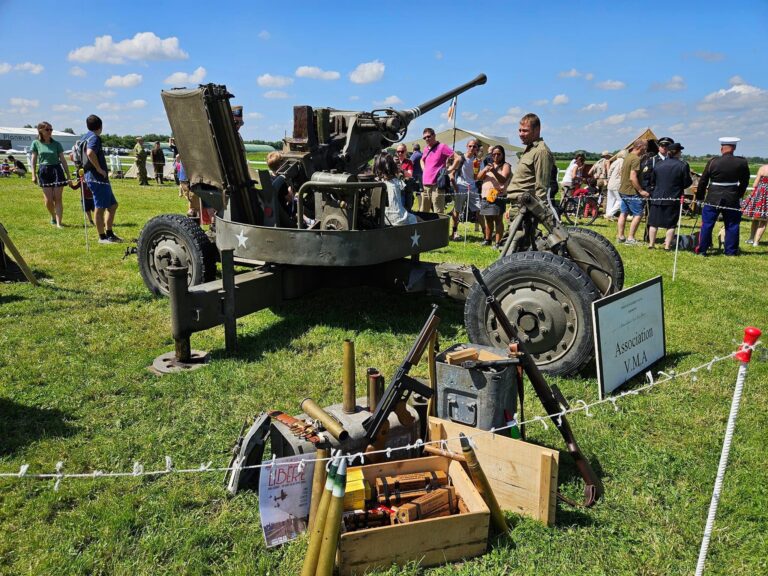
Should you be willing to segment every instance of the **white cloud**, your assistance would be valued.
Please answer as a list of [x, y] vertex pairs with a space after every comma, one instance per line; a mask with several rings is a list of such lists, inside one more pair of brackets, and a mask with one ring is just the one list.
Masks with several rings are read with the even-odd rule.
[[568, 103], [569, 102], [569, 98], [567, 95], [563, 94], [559, 94], [554, 97], [552, 101], [553, 105], [563, 105]]
[[665, 82], [658, 83], [652, 84], [652, 89], [656, 90], [660, 90], [679, 91], [688, 88], [683, 77], [678, 75], [674, 75], [671, 79]]
[[508, 114], [501, 117], [496, 120], [496, 124], [503, 125], [518, 124], [520, 120], [520, 116], [516, 114], [514, 115]]
[[132, 39], [128, 39], [115, 43], [112, 36], [107, 35], [96, 38], [93, 45], [85, 46], [75, 49], [68, 54], [68, 60], [79, 62], [99, 62], [117, 64], [123, 63], [129, 60], [180, 60], [188, 58], [188, 54], [179, 48], [179, 39], [173, 36], [162, 40], [152, 32], [142, 32], [136, 34]]
[[192, 73], [176, 72], [165, 78], [164, 83], [169, 85], [173, 85], [177, 86], [191, 84], [193, 85], [202, 83], [207, 73], [206, 69], [202, 66], [195, 69]]
[[67, 90], [69, 97], [74, 100], [86, 102], [91, 102], [113, 98], [116, 96], [116, 92], [109, 90], [94, 92], [75, 92]]
[[129, 88], [134, 87], [141, 83], [143, 79], [142, 75], [133, 73], [122, 76], [114, 75], [105, 81], [105, 86], [112, 88]]
[[443, 58], [443, 53], [440, 51], [436, 51], [435, 54], [435, 59], [440, 60], [444, 59]]
[[263, 30], [258, 33], [257, 37], [260, 39], [265, 41], [271, 39], [271, 35], [268, 31], [264, 30]]
[[323, 80], [336, 80], [340, 78], [340, 73], [336, 71], [326, 71], [318, 67], [312, 66], [301, 66], [296, 69], [295, 76], [300, 77]]
[[82, 68], [78, 66], [74, 66], [69, 69], [69, 74], [76, 77], [83, 77], [87, 76], [87, 72]]
[[471, 112], [462, 112], [461, 114], [462, 118], [463, 118], [469, 121], [473, 121], [477, 120], [479, 116], [477, 113]]
[[558, 75], [559, 77], [564, 78], [574, 78], [579, 77], [583, 74], [574, 68], [571, 69], [567, 71], [561, 71]]
[[287, 93], [283, 91], [273, 90], [263, 93], [264, 98], [273, 99], [285, 99], [289, 97]]
[[257, 120], [263, 119], [264, 117], [265, 116], [261, 113], [257, 112], [248, 112], [250, 113], [246, 113], [246, 117], [250, 119]]
[[646, 118], [649, 116], [648, 111], [644, 108], [640, 108], [627, 113], [627, 119], [637, 119]]
[[98, 110], [116, 111], [132, 109], [140, 109], [146, 107], [147, 103], [144, 99], [137, 99], [129, 102], [123, 103], [110, 103], [106, 102], [98, 104], [97, 107]]
[[81, 110], [79, 106], [67, 104], [57, 104], [52, 106], [53, 111], [60, 112], [77, 112]]
[[21, 114], [25, 114], [39, 107], [39, 100], [35, 99], [29, 99], [18, 97], [10, 97], [9, 102], [12, 108], [7, 112]]
[[257, 78], [257, 84], [262, 87], [273, 88], [279, 88], [287, 86], [293, 83], [293, 79], [285, 76], [273, 75], [267, 73], [262, 75]]
[[607, 80], [602, 82], [598, 82], [596, 85], [598, 88], [606, 90], [617, 90], [622, 89], [626, 87], [625, 83], [621, 81], [611, 80]]
[[383, 100], [379, 101], [374, 101], [374, 105], [379, 106], [390, 106], [388, 107], [399, 105], [403, 103], [403, 102], [399, 97], [395, 95], [390, 95], [392, 96], [387, 97]]
[[29, 62], [25, 62], [14, 66], [14, 70], [23, 71], [31, 72], [30, 73], [35, 75], [39, 74], [44, 70], [44, 66], [40, 64], [36, 64]]
[[4, 62], [0, 62], [0, 74], [5, 74], [9, 72], [12, 68], [12, 66], [8, 63]]
[[590, 72], [591, 73], [586, 73], [584, 76], [587, 81], [590, 81], [594, 79], [594, 74]]
[[730, 78], [728, 82], [731, 86], [743, 84], [747, 84], [746, 83], [742, 78], [741, 76], [735, 75]]
[[607, 110], [608, 105], [606, 101], [601, 103], [591, 103], [581, 109], [581, 111], [588, 112], [602, 112]]
[[374, 61], [360, 64], [349, 74], [349, 77], [352, 82], [358, 84], [363, 84], [375, 82], [382, 78], [385, 70], [385, 65], [381, 62], [375, 59]]
[[519, 115], [523, 113], [523, 112], [522, 108], [518, 107], [510, 107], [506, 112], [506, 114], [511, 115]]
[[358, 101], [360, 97], [355, 95], [353, 95], [349, 97], [350, 102], [351, 101]]
[[546, 99], [539, 99], [534, 101], [533, 100], [533, 105], [536, 106], [544, 106], [548, 104], [550, 100]]
[[612, 125], [620, 124], [624, 122], [627, 116], [626, 114], [616, 114], [607, 117], [603, 120], [603, 124]]
[[683, 132], [685, 129], [685, 124], [683, 123], [676, 123], [676, 124], [669, 126], [669, 131], [674, 133], [675, 131], [676, 133]]
[[722, 61], [725, 57], [723, 53], [716, 52], [702, 51], [697, 51], [693, 53], [694, 57], [705, 61], [712, 62]]
[[768, 90], [764, 90], [757, 87], [746, 84], [736, 84], [727, 89], [721, 89], [715, 92], [708, 94], [704, 99], [697, 107], [701, 111], [729, 110], [736, 111], [749, 109], [753, 111], [757, 108], [763, 108], [768, 107]]

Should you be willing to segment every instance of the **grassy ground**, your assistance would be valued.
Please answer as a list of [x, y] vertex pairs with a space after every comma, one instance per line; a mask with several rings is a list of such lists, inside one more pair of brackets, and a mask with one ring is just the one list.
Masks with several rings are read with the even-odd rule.
[[[155, 357], [172, 349], [167, 301], [151, 298], [140, 280], [135, 256], [122, 259], [126, 245], [98, 245], [92, 229], [88, 253], [75, 193], [66, 190], [65, 230], [50, 226], [39, 192], [29, 180], [5, 179], [0, 180], [0, 219], [43, 284], [36, 288], [25, 283], [0, 285], [0, 470], [11, 471], [28, 462], [31, 471], [49, 471], [61, 459], [67, 471], [130, 470], [134, 461], [162, 469], [166, 453], [181, 468], [209, 461], [223, 467], [242, 421], [265, 408], [297, 413], [299, 400], [310, 395], [322, 405], [339, 402], [342, 340], [355, 339], [359, 367], [377, 366], [390, 375], [408, 349], [429, 309], [429, 298], [392, 296], [378, 290], [356, 289], [329, 293], [239, 320], [240, 355], [226, 357], [221, 328], [193, 336], [193, 347], [211, 350], [215, 361], [201, 372], [155, 378], [145, 370]], [[553, 529], [516, 517], [510, 537], [495, 540], [486, 556], [459, 564], [424, 571], [429, 574], [690, 574], [694, 570], [738, 366], [729, 360], [691, 380], [673, 381], [623, 403], [621, 412], [600, 408], [592, 419], [578, 414], [570, 420], [583, 448], [602, 475], [607, 497], [590, 511], [559, 506]], [[54, 493], [51, 482], [0, 479], [0, 574], [297, 574], [307, 542], [302, 540], [269, 552], [264, 548], [255, 494], [226, 498], [220, 473], [147, 479], [70, 480]], [[669, 356], [659, 368], [684, 370], [731, 351], [746, 325], [767, 326], [768, 247], [745, 247], [741, 258], [679, 256], [677, 281], [671, 281], [672, 256], [662, 251], [618, 246], [627, 267], [627, 286], [663, 274]], [[765, 574], [768, 570], [768, 502], [764, 447], [768, 398], [765, 387], [768, 370], [763, 353], [751, 364], [707, 566], [707, 574]], [[174, 186], [140, 188], [132, 181], [116, 181], [117, 234], [132, 241], [151, 215], [185, 210]], [[426, 255], [428, 259], [489, 265], [495, 253], [478, 245], [479, 236], [470, 231], [470, 240]], [[441, 341], [445, 345], [466, 339], [460, 304], [441, 300]], [[567, 398], [597, 399], [594, 373], [558, 381]], [[581, 489], [564, 455], [560, 475], [561, 489], [574, 498]], [[555, 431], [533, 428], [532, 440], [554, 447], [563, 447]], [[613, 240], [616, 230], [599, 220], [594, 228]], [[418, 574], [413, 566], [387, 574]]]

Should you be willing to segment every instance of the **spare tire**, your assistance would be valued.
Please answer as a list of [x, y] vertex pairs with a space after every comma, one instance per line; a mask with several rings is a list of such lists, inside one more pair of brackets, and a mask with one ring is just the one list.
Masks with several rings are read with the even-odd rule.
[[[587, 275], [572, 261], [552, 253], [532, 251], [512, 254], [497, 260], [482, 272], [485, 283], [496, 298], [539, 367], [545, 373], [558, 376], [570, 375], [583, 368], [593, 357], [593, 334], [590, 304], [601, 295]], [[476, 284], [471, 287], [464, 309], [465, 324], [470, 342], [504, 349], [509, 341], [487, 303], [483, 290]]]
[[[594, 259], [600, 269], [610, 276], [612, 281], [609, 293], [620, 291], [624, 287], [625, 273], [622, 257], [612, 243], [602, 235], [592, 230], [575, 226], [566, 228], [568, 234], [576, 239], [581, 247]], [[568, 257], [567, 251], [565, 247], [560, 255]]]
[[196, 221], [179, 214], [167, 214], [152, 218], [143, 228], [139, 236], [137, 251], [140, 272], [146, 286], [154, 295], [165, 296], [169, 294], [167, 267], [177, 260], [179, 264], [188, 268], [188, 287], [215, 279], [217, 253], [216, 248]]

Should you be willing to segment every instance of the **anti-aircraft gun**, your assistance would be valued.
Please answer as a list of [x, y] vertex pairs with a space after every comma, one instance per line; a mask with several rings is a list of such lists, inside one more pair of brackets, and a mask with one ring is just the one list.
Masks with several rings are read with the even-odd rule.
[[[191, 334], [223, 323], [227, 351], [236, 349], [236, 318], [289, 301], [320, 288], [374, 285], [410, 292], [443, 294], [469, 302], [464, 311], [468, 332], [478, 343], [504, 345], [506, 338], [481, 297], [473, 296], [475, 280], [468, 265], [421, 263], [419, 253], [447, 246], [450, 220], [446, 215], [418, 213], [418, 223], [391, 227], [383, 218], [387, 199], [385, 184], [374, 180], [367, 167], [370, 160], [383, 149], [403, 139], [410, 121], [487, 80], [484, 74], [413, 109], [354, 112], [297, 105], [294, 109], [294, 131], [284, 144], [284, 162], [274, 180], [266, 170], [250, 170], [242, 142], [233, 125], [227, 87], [210, 83], [197, 88], [162, 91], [162, 99], [193, 191], [215, 210], [215, 246], [196, 221], [177, 214], [157, 216], [145, 224], [138, 241], [139, 269], [151, 292], [170, 296], [172, 332], [176, 350], [155, 360], [154, 367], [162, 372], [195, 366], [199, 356], [190, 347]], [[588, 266], [553, 253], [523, 252], [506, 255], [489, 268], [486, 281], [543, 371], [566, 375], [582, 367], [592, 356], [590, 303], [600, 295]], [[287, 180], [299, 196], [296, 220], [285, 219], [277, 194]], [[252, 269], [235, 274], [235, 264]], [[219, 260], [222, 279], [215, 280]]]

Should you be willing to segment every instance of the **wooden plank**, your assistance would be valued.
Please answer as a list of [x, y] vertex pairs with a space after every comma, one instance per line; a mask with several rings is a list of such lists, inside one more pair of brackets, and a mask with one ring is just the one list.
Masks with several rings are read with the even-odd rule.
[[[430, 440], [447, 439], [448, 449], [454, 452], [462, 452], [458, 439], [459, 431], [472, 436], [476, 447], [475, 452], [502, 509], [533, 518], [550, 525], [554, 523], [559, 453], [554, 450], [496, 434], [484, 433], [478, 434], [478, 430], [464, 425], [435, 418], [430, 418]], [[543, 454], [547, 456], [546, 464], [542, 458]]]
[[27, 280], [34, 285], [38, 285], [38, 281], [22, 256], [10, 238], [4, 226], [0, 222], [0, 239], [10, 251], [16, 263], [22, 271]]

